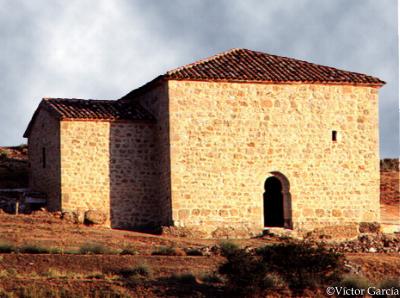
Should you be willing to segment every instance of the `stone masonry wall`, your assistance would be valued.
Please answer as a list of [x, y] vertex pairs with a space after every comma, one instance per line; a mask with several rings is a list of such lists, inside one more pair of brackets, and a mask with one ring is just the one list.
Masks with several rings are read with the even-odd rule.
[[158, 178], [159, 176], [155, 166], [156, 154], [156, 149], [154, 137], [154, 125], [147, 123], [117, 123], [111, 123], [110, 140], [110, 199], [112, 227], [127, 228], [146, 226], [156, 226], [160, 224], [160, 209], [158, 204], [159, 190]]
[[[173, 221], [176, 226], [194, 227], [205, 231], [210, 235], [218, 228], [234, 228], [260, 232], [263, 227], [263, 196], [265, 180], [274, 173], [287, 179], [290, 185], [291, 205], [291, 217], [294, 229], [312, 229], [325, 226], [344, 225], [380, 220], [379, 201], [378, 112], [378, 90], [370, 87], [294, 84], [264, 84], [168, 81], [171, 152], [171, 176]], [[332, 141], [332, 133], [337, 130], [337, 141]]]
[[381, 160], [380, 167], [381, 183], [380, 181], [380, 197], [381, 203], [388, 204], [400, 204], [400, 182], [399, 163], [399, 159], [385, 159]]
[[[59, 122], [45, 110], [41, 109], [38, 113], [28, 139], [29, 173], [29, 187], [34, 190], [47, 193], [48, 209], [51, 211], [59, 210], [61, 208], [60, 195], [60, 145]], [[45, 168], [43, 165], [43, 152], [45, 156]]]
[[158, 186], [159, 193], [158, 197], [160, 213], [160, 223], [165, 226], [172, 224], [171, 189], [171, 177], [170, 158], [169, 119], [169, 104], [167, 84], [168, 83], [162, 82], [150, 90], [136, 97], [135, 100], [148, 110], [157, 119], [155, 141], [157, 151], [156, 166], [158, 170], [159, 178]]
[[113, 227], [123, 228], [141, 225], [157, 220], [158, 216], [152, 200], [154, 189], [153, 181], [154, 167], [152, 162], [154, 146], [153, 141], [153, 130], [150, 124], [125, 122], [89, 121], [61, 121], [61, 170], [62, 192], [62, 209], [67, 211], [79, 211], [96, 210], [105, 213], [108, 219], [107, 224]]

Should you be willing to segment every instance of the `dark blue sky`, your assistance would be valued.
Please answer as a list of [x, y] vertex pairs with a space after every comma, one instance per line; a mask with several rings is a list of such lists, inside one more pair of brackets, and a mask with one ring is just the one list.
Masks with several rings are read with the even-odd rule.
[[300, 59], [321, 64], [377, 76], [388, 83], [380, 90], [380, 121], [381, 157], [399, 156], [399, 126], [397, 0], [287, 0], [283, 1], [263, 0], [171, 0], [167, 1], [137, 0], [94, 1], [84, 0], [38, 0], [34, 1], [0, 0], [0, 145], [13, 145], [25, 142], [22, 135], [34, 110], [42, 97], [67, 97], [109, 99], [116, 99], [167, 70], [231, 48], [246, 48]]

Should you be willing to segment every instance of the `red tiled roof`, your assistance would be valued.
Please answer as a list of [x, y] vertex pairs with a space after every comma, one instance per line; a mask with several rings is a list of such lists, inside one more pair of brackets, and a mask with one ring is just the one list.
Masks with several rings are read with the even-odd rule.
[[39, 105], [32, 118], [24, 134], [24, 137], [28, 137], [32, 126], [38, 113], [41, 108], [45, 109], [55, 116], [59, 120], [67, 119], [102, 120], [127, 120], [154, 121], [154, 117], [141, 106], [136, 103], [125, 103], [113, 100], [90, 100], [78, 99], [56, 98], [44, 98]]
[[332, 67], [324, 66], [300, 60], [243, 49], [233, 49], [208, 58], [175, 69], [167, 72], [163, 77], [167, 79], [182, 80], [233, 81], [243, 82], [250, 81], [281, 83], [293, 82], [316, 83], [353, 84], [368, 85], [376, 85], [380, 86], [386, 83], [377, 78], [358, 73], [336, 69]]
[[66, 119], [70, 118], [77, 119], [94, 119], [117, 120], [153, 120], [153, 116], [144, 109], [144, 108], [137, 104], [125, 104], [121, 102], [113, 100], [91, 100], [77, 99], [55, 98], [44, 98], [41, 104], [46, 105], [58, 115], [59, 119]]

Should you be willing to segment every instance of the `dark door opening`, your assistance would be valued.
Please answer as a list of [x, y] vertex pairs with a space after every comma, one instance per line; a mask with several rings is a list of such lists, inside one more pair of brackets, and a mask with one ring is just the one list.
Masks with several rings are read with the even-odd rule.
[[275, 177], [270, 177], [266, 180], [265, 185], [264, 200], [264, 226], [269, 227], [284, 227], [284, 215], [283, 202], [282, 185], [279, 179]]

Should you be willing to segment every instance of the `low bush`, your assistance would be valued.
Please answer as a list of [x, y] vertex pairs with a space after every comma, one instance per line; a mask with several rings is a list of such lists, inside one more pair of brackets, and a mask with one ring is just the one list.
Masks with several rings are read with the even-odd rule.
[[170, 281], [175, 282], [181, 284], [194, 284], [197, 282], [196, 279], [195, 275], [194, 275], [191, 273], [185, 273], [181, 274], [173, 274], [169, 279]]
[[127, 247], [125, 248], [120, 251], [120, 255], [134, 255], [138, 254], [138, 251], [135, 249], [131, 247]]
[[68, 249], [63, 251], [64, 254], [68, 254], [75, 255], [80, 254], [80, 251], [75, 249]]
[[379, 283], [379, 288], [382, 289], [389, 289], [393, 288], [398, 290], [400, 293], [400, 279], [398, 278], [389, 278], [384, 280]]
[[89, 243], [85, 244], [80, 247], [78, 252], [81, 254], [117, 254], [118, 252], [102, 245], [100, 244], [92, 244]]
[[[349, 289], [366, 289], [371, 286], [371, 284], [365, 277], [356, 275], [344, 275], [340, 281], [336, 284], [337, 287], [341, 287]], [[356, 297], [358, 296], [353, 296], [345, 295], [347, 296], [339, 295], [337, 296], [340, 297]]]
[[0, 253], [11, 253], [16, 251], [16, 249], [13, 245], [6, 243], [0, 243]]
[[50, 248], [49, 250], [50, 254], [62, 254], [63, 252], [64, 251], [60, 248], [52, 247], [54, 248]]
[[101, 272], [93, 272], [85, 276], [86, 278], [91, 279], [104, 279], [106, 278], [105, 274], [104, 274]]
[[343, 259], [341, 255], [325, 248], [323, 245], [313, 246], [311, 244], [300, 242], [302, 243], [288, 243], [266, 246], [257, 252], [262, 258], [262, 262], [268, 266], [269, 270], [279, 275], [287, 284], [290, 289], [296, 293], [302, 293], [305, 288], [312, 289], [319, 286], [328, 285], [338, 281], [343, 267]]
[[323, 245], [316, 246], [306, 243], [301, 242], [297, 243], [292, 242], [290, 243], [276, 244], [263, 247], [254, 254], [230, 245], [224, 246], [223, 255], [226, 257], [227, 261], [219, 267], [219, 273], [226, 277], [227, 281], [226, 285], [232, 292], [242, 296], [259, 296], [264, 295], [271, 288], [289, 288], [294, 295], [301, 295], [306, 288], [311, 289], [333, 284], [338, 281], [343, 267], [343, 258], [339, 254], [327, 249]]
[[18, 252], [20, 253], [33, 254], [48, 254], [50, 253], [50, 249], [37, 245], [27, 244], [29, 245], [23, 245], [22, 247], [18, 248]]
[[217, 283], [222, 283], [223, 281], [221, 277], [216, 273], [215, 272], [210, 274], [209, 273], [203, 274], [200, 276], [200, 280], [206, 283], [212, 283], [210, 284]]
[[18, 288], [15, 292], [16, 296], [16, 297], [25, 298], [33, 298], [54, 297], [61, 297], [59, 298], [75, 297], [72, 294], [65, 290], [60, 290], [56, 288], [51, 287], [47, 287], [45, 288], [34, 285], [33, 286], [23, 287]]
[[186, 255], [189, 256], [203, 256], [203, 254], [201, 250], [199, 249], [193, 248], [188, 249], [186, 251]]
[[171, 256], [176, 256], [177, 254], [177, 252], [175, 248], [170, 246], [161, 246], [152, 252], [152, 255], [156, 255]]
[[244, 250], [234, 248], [224, 253], [227, 259], [227, 261], [219, 267], [219, 273], [227, 278], [227, 290], [235, 295], [244, 296], [263, 296], [268, 289], [272, 287], [271, 280], [267, 277], [268, 268], [266, 263], [262, 262], [262, 258], [259, 256], [252, 255]]
[[56, 268], [49, 268], [44, 274], [46, 277], [51, 278], [61, 278], [67, 277], [67, 275], [66, 273], [61, 271]]
[[139, 276], [143, 277], [147, 277], [151, 276], [152, 272], [151, 270], [147, 264], [141, 264], [131, 268], [129, 268], [123, 269], [119, 271], [119, 275], [123, 276], [125, 278], [135, 277]]
[[219, 243], [221, 249], [221, 253], [223, 256], [227, 256], [234, 253], [240, 248], [235, 242], [228, 240], [224, 240]]

